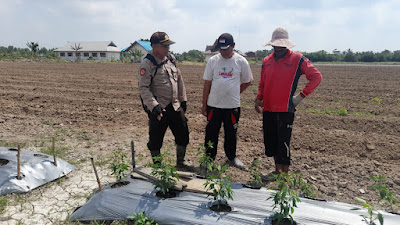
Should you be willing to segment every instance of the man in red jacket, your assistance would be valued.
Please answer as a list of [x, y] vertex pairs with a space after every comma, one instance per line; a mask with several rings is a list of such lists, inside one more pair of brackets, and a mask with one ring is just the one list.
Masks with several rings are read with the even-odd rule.
[[[274, 157], [275, 165], [275, 174], [282, 172], [288, 173], [290, 163], [290, 149], [289, 149], [294, 118], [295, 108], [305, 97], [312, 93], [319, 84], [322, 77], [318, 69], [311, 64], [311, 62], [300, 53], [294, 52], [288, 49], [296, 46], [289, 38], [288, 32], [284, 27], [279, 27], [273, 32], [271, 41], [265, 44], [265, 46], [269, 45], [274, 48], [274, 53], [264, 58], [261, 73], [261, 77], [259, 85], [257, 97], [255, 101], [255, 110], [259, 113], [263, 113], [263, 125], [265, 153], [268, 157]], [[305, 87], [299, 94], [295, 95], [299, 78], [303, 73], [308, 81]]]

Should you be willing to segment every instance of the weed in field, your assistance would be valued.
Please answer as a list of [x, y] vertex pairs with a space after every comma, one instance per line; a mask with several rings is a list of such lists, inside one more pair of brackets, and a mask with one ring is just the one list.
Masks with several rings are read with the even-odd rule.
[[127, 219], [132, 220], [134, 221], [133, 225], [157, 225], [157, 223], [153, 220], [149, 219], [146, 215], [145, 212], [141, 212], [139, 213], [135, 213], [134, 216], [128, 216]]
[[370, 104], [381, 104], [382, 100], [383, 99], [377, 98], [372, 98], [372, 101], [371, 99]]
[[119, 151], [115, 151], [114, 153], [113, 151], [114, 158], [113, 156], [113, 161], [110, 167], [112, 171], [111, 175], [113, 175], [115, 176], [117, 181], [119, 181], [126, 178], [128, 175], [129, 166], [126, 162], [127, 154]]
[[4, 211], [6, 209], [8, 201], [5, 197], [0, 197], [0, 213]]
[[0, 140], [0, 146], [9, 147], [17, 147], [18, 145], [22, 148], [24, 148], [27, 144], [28, 143], [12, 142], [11, 142]]
[[373, 117], [374, 115], [370, 113], [358, 112], [353, 113], [357, 116], [364, 117]]
[[400, 107], [400, 103], [396, 103], [398, 104], [396, 105]]
[[345, 109], [341, 109], [333, 110], [328, 107], [328, 108], [323, 109], [323, 110], [316, 109], [312, 109], [306, 110], [309, 112], [322, 115], [336, 115], [345, 116], [349, 114], [347, 110]]
[[164, 195], [170, 191], [176, 184], [179, 179], [176, 169], [172, 164], [172, 156], [170, 153], [166, 152], [166, 153], [160, 155], [156, 157], [153, 157], [154, 161], [160, 163], [154, 163], [152, 166], [152, 170], [151, 175], [158, 179], [157, 180], [154, 184], [154, 188], [160, 188], [162, 192]]
[[348, 111], [345, 109], [340, 109], [336, 110], [336, 113], [339, 115], [344, 116], [348, 115]]
[[[356, 197], [355, 200], [362, 204], [363, 204], [363, 208], [366, 208], [368, 211], [369, 217], [364, 215], [360, 215], [363, 219], [362, 221], [366, 223], [364, 224], [371, 225], [376, 225], [375, 221], [378, 219], [381, 225], [383, 225], [384, 219], [383, 220], [383, 215], [375, 210], [374, 208], [363, 199]], [[350, 210], [359, 210], [362, 208], [353, 208]]]
[[322, 110], [316, 109], [309, 109], [308, 111], [312, 113], [324, 115], [325, 114], [330, 115], [334, 115], [334, 111], [329, 108], [326, 108]]
[[[70, 148], [66, 146], [57, 146], [56, 145], [55, 150], [56, 157], [61, 158], [66, 158], [67, 154], [68, 156], [67, 151], [71, 149]], [[41, 152], [48, 155], [53, 155], [53, 151], [52, 147], [48, 146], [49, 147], [44, 147], [40, 149], [40, 153]]]
[[343, 100], [338, 100], [337, 102], [340, 104], [345, 104], [347, 103]]

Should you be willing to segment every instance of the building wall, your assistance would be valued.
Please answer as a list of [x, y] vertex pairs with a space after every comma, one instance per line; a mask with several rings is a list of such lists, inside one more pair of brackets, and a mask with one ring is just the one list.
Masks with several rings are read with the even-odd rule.
[[[79, 55], [80, 53], [80, 59], [82, 60], [86, 60], [91, 59], [101, 61], [105, 61], [120, 60], [120, 53], [118, 52], [78, 52]], [[75, 61], [78, 57], [77, 58], [76, 52], [72, 51], [70, 52], [58, 52], [58, 56], [63, 60]]]

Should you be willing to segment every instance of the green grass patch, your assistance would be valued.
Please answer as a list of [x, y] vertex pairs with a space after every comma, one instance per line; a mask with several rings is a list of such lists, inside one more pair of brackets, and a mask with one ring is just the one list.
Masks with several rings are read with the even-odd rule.
[[336, 113], [341, 116], [345, 116], [348, 115], [348, 111], [345, 109], [340, 109], [336, 110]]
[[202, 62], [186, 61], [178, 61], [178, 65], [199, 65], [203, 66], [206, 65], [206, 62]]
[[319, 109], [309, 109], [308, 111], [315, 114], [321, 114], [321, 115], [325, 114], [330, 115], [334, 115], [334, 110], [333, 112], [330, 108], [326, 108], [321, 110]]
[[336, 115], [345, 116], [349, 114], [347, 110], [345, 109], [339, 109], [335, 110], [331, 109], [329, 107], [321, 110], [319, 109], [310, 109], [306, 111], [316, 114], [325, 115]]
[[241, 101], [240, 106], [243, 107], [251, 106], [254, 104], [252, 102], [248, 103], [250, 102]]
[[[57, 146], [57, 142], [55, 145], [55, 153], [57, 158], [60, 158], [64, 160], [67, 158], [67, 151], [71, 149], [70, 148], [65, 146]], [[41, 148], [40, 152], [41, 152], [48, 155], [53, 155], [53, 150], [51, 146], [47, 146], [49, 147], [45, 147]], [[67, 162], [71, 164], [77, 163], [75, 162]]]
[[0, 197], [0, 212], [2, 212], [6, 209], [8, 201], [5, 197]]
[[1, 140], [0, 141], [0, 146], [9, 147], [18, 147], [19, 144], [20, 148], [24, 148], [27, 144], [27, 143], [16, 142], [12, 142]]
[[374, 115], [374, 114], [362, 112], [354, 112], [354, 115], [362, 117], [373, 117]]
[[373, 98], [370, 102], [370, 104], [374, 105], [379, 104], [381, 104], [382, 100], [383, 99], [377, 98]]

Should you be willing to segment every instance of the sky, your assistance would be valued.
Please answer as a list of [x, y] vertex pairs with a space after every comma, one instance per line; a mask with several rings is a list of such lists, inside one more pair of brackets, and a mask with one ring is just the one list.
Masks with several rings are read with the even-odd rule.
[[268, 49], [272, 47], [262, 45], [271, 39], [272, 33], [277, 27], [284, 26], [289, 32], [289, 39], [296, 43], [293, 51], [312, 52], [323, 50], [331, 52], [335, 49], [342, 51], [349, 49], [356, 52], [367, 51], [379, 52], [386, 49], [391, 51], [400, 50], [400, 18], [400, 1], [396, 0], [283, 0], [279, 1], [263, 0], [0, 0], [0, 46], [26, 47], [27, 42], [38, 42], [40, 47], [53, 48], [62, 47], [69, 41], [112, 41], [121, 49], [128, 47], [133, 42], [142, 38], [149, 38], [155, 31], [165, 31], [175, 43], [169, 50], [180, 53], [194, 49], [204, 51], [207, 45], [212, 45], [219, 35], [227, 32], [233, 35], [237, 49], [244, 52]]

